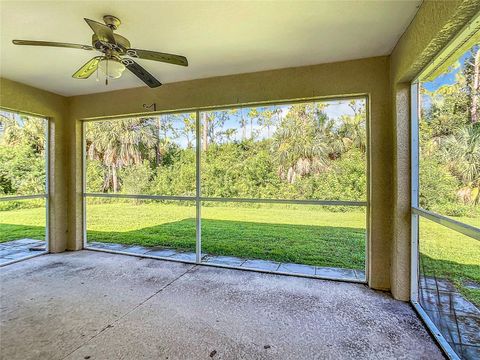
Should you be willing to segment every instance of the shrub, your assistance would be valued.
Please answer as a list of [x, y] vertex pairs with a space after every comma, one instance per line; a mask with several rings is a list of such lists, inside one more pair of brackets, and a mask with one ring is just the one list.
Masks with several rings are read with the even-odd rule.
[[432, 210], [442, 212], [442, 210], [448, 210], [447, 215], [451, 215], [454, 208], [459, 206], [457, 203], [456, 191], [459, 185], [456, 179], [447, 169], [447, 168], [434, 158], [429, 157], [427, 158], [422, 158], [420, 162], [420, 189], [419, 202], [421, 207], [428, 210]]
[[103, 192], [104, 174], [104, 168], [100, 161], [96, 160], [88, 160], [86, 166], [86, 188], [87, 192]]
[[45, 183], [46, 175], [44, 154], [34, 152], [30, 146], [26, 145], [22, 145], [10, 146], [0, 145], [0, 185], [3, 193], [20, 195], [25, 194], [36, 194], [45, 192]]
[[129, 194], [148, 194], [150, 189], [150, 181], [153, 176], [153, 172], [148, 161], [144, 161], [143, 163], [130, 166], [123, 169], [119, 172], [119, 176], [122, 180], [122, 193]]
[[151, 187], [151, 192], [155, 194], [162, 195], [189, 196], [195, 196], [195, 180], [196, 172], [195, 149], [187, 149], [176, 154], [175, 161], [171, 161], [170, 165], [166, 166], [159, 166], [156, 171]]

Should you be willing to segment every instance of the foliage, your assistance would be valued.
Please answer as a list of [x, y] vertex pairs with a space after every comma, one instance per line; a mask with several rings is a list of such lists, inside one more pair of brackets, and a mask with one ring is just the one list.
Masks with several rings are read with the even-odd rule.
[[86, 179], [88, 179], [86, 182], [86, 192], [92, 193], [101, 192], [103, 188], [104, 180], [103, 176], [104, 168], [101, 161], [93, 159], [86, 162]]
[[148, 193], [150, 186], [150, 181], [153, 175], [152, 170], [148, 161], [144, 161], [141, 163], [137, 164], [124, 168], [120, 174], [122, 181], [122, 192], [129, 194], [143, 194]]
[[419, 198], [419, 203], [421, 207], [430, 210], [440, 211], [447, 205], [456, 201], [456, 197], [455, 192], [458, 186], [458, 183], [454, 176], [447, 170], [446, 166], [439, 164], [436, 159], [428, 158], [424, 158], [421, 162], [419, 177], [421, 192]]
[[[329, 102], [308, 102], [282, 106], [268, 106], [208, 111], [200, 113], [201, 155], [201, 192], [203, 196], [257, 198], [346, 200], [365, 201], [367, 185], [366, 168], [367, 151], [366, 104], [362, 99], [342, 103], [349, 107], [349, 111], [334, 117], [328, 115]], [[88, 122], [86, 134], [88, 159], [86, 167], [88, 192], [119, 192], [123, 193], [192, 196], [196, 193], [195, 113], [183, 113], [141, 118]], [[480, 198], [480, 124], [474, 86], [478, 70], [478, 47], [473, 47], [465, 62], [456, 66], [455, 83], [442, 85], [433, 91], [421, 90], [426, 105], [422, 106], [420, 129], [420, 206], [449, 215], [476, 214]], [[0, 134], [0, 193], [19, 194], [42, 192], [45, 179], [45, 129], [43, 120], [34, 118], [2, 115], [1, 122], [3, 130]], [[334, 210], [346, 211], [342, 206]]]
[[[324, 111], [326, 103], [306, 103], [291, 105], [283, 116], [281, 109], [267, 107], [206, 112], [201, 115], [202, 149], [201, 161], [202, 195], [214, 197], [228, 197], [310, 199], [354, 199], [365, 200], [366, 182], [365, 169], [366, 133], [365, 128], [366, 114], [363, 102], [350, 101], [354, 116], [344, 115], [338, 119], [330, 119]], [[194, 130], [194, 114], [176, 114], [147, 119], [131, 119], [107, 121], [113, 124], [88, 123], [87, 138], [89, 161], [101, 162], [102, 172], [97, 164], [91, 168], [87, 166], [87, 184], [99, 191], [169, 195], [195, 195], [196, 160], [192, 137]], [[124, 155], [121, 161], [107, 161], [106, 152]], [[131, 154], [122, 149], [133, 143], [136, 149]], [[133, 136], [130, 129], [142, 129], [142, 135]], [[116, 191], [111, 180], [114, 172], [116, 177]], [[128, 132], [122, 136], [115, 134], [123, 131]], [[102, 186], [98, 179], [103, 176]], [[139, 169], [139, 159], [143, 160]], [[147, 161], [152, 171], [148, 171]], [[141, 174], [133, 175], [141, 169]], [[127, 176], [133, 180], [126, 182]]]
[[45, 193], [45, 182], [46, 178], [45, 159], [45, 120], [41, 119], [23, 116], [16, 118], [7, 113], [0, 113], [0, 194], [15, 195], [24, 195]]
[[155, 138], [154, 128], [150, 126], [150, 119], [142, 119], [130, 118], [117, 121], [106, 121], [94, 122], [87, 127], [87, 153], [90, 159], [97, 159], [103, 162], [106, 169], [106, 175], [104, 178], [103, 191], [112, 188], [113, 192], [117, 192], [120, 186], [117, 174], [118, 170], [126, 166], [142, 163], [146, 153], [151, 152], [155, 144], [156, 136]]
[[195, 150], [191, 148], [188, 148], [183, 151], [177, 151], [171, 155], [170, 166], [161, 166], [157, 168], [156, 173], [153, 180], [152, 180], [150, 193], [155, 194], [164, 195], [195, 196], [195, 177], [196, 171]]
[[273, 137], [273, 155], [279, 165], [279, 172], [280, 178], [286, 180], [290, 183], [294, 183], [298, 177], [319, 173], [324, 171], [330, 166], [330, 161], [336, 159], [342, 151], [342, 143], [336, 132], [334, 131], [335, 121], [331, 119], [322, 111], [324, 106], [322, 103], [309, 103], [307, 104], [298, 104], [292, 105], [287, 114], [280, 122], [278, 128]]
[[480, 124], [478, 116], [480, 112], [478, 98], [479, 88], [480, 46], [474, 46], [465, 56], [463, 64], [458, 63], [455, 68], [455, 82], [451, 84], [445, 84], [432, 91], [422, 90], [424, 103], [422, 107], [420, 130], [420, 205], [429, 210], [434, 210], [446, 215], [477, 214], [476, 206], [480, 203]]

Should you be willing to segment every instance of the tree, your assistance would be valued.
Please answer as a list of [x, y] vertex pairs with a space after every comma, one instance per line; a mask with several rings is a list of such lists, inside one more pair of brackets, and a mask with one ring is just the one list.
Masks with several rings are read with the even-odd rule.
[[[437, 175], [431, 178], [438, 183], [434, 186], [432, 182], [422, 184], [421, 189], [422, 193], [429, 194], [433, 198], [427, 199], [427, 195], [422, 195], [425, 202], [435, 202], [434, 197], [440, 196], [437, 190], [430, 190], [441, 187], [440, 182], [450, 178], [455, 179], [456, 189], [452, 190], [449, 198], [451, 210], [458, 208], [458, 200], [463, 203], [478, 204], [480, 200], [480, 126], [478, 110], [480, 47], [477, 45], [473, 47], [442, 75], [454, 72], [455, 79], [453, 83], [445, 83], [434, 90], [428, 92], [423, 86], [422, 93], [425, 105], [421, 115], [420, 130], [421, 137], [420, 142], [421, 152], [420, 171], [424, 167], [429, 166], [434, 169], [430, 163], [435, 163], [447, 172], [450, 177]], [[445, 188], [451, 188], [452, 181], [448, 179], [449, 185]]]
[[88, 125], [86, 134], [87, 140], [87, 152], [90, 159], [100, 159], [107, 170], [104, 179], [103, 192], [111, 188], [116, 193], [119, 189], [117, 170], [129, 165], [136, 164], [140, 164], [143, 160], [145, 154], [150, 153], [155, 147], [157, 139], [155, 132], [155, 126], [152, 126], [150, 119], [130, 118], [121, 120], [93, 122]]
[[46, 158], [45, 154], [46, 140], [46, 120], [40, 118], [25, 116], [7, 112], [2, 112], [0, 115], [0, 192], [7, 194], [37, 194], [45, 192], [46, 165], [45, 162]]
[[462, 69], [462, 75], [464, 76], [465, 80], [463, 88], [464, 92], [468, 95], [469, 112], [471, 123], [476, 123], [480, 121], [479, 115], [480, 109], [479, 97], [480, 85], [480, 45], [476, 45], [471, 48], [465, 60], [464, 61], [464, 65]]
[[11, 113], [2, 113], [0, 116], [0, 124], [3, 131], [2, 140], [5, 144], [13, 146], [22, 144], [31, 147], [35, 153], [40, 153], [45, 150], [46, 142], [46, 120], [39, 118], [27, 116], [22, 116]]
[[451, 173], [457, 177], [463, 186], [459, 191], [459, 197], [465, 202], [478, 203], [480, 190], [480, 124], [474, 123], [463, 128], [454, 134], [447, 137], [440, 142], [441, 148], [441, 154]]
[[341, 140], [334, 131], [334, 121], [328, 119], [327, 115], [323, 112], [324, 104], [316, 103], [293, 104], [286, 115], [279, 123], [273, 138], [273, 152], [279, 165], [279, 173], [281, 178], [285, 179], [290, 183], [294, 183], [297, 177], [319, 172], [328, 168], [330, 161], [334, 160], [339, 157], [343, 147]]
[[[260, 127], [267, 130], [266, 138], [270, 138], [271, 135], [270, 130], [275, 124], [278, 120], [281, 109], [277, 108], [272, 109], [272, 107], [259, 107], [255, 108], [251, 108], [249, 115], [252, 124], [253, 119], [255, 119]], [[255, 136], [251, 125], [251, 138], [253, 139]]]
[[208, 149], [208, 141], [209, 121], [209, 116], [210, 116], [207, 112], [203, 112], [202, 115], [202, 122], [201, 120], [202, 126], [202, 150], [205, 151]]
[[479, 120], [479, 104], [478, 99], [480, 95], [479, 91], [480, 91], [480, 51], [480, 46], [476, 51], [474, 58], [473, 69], [472, 83], [471, 90], [472, 95], [471, 112], [471, 117], [472, 123], [477, 123]]
[[344, 145], [348, 148], [352, 146], [358, 148], [364, 153], [366, 152], [366, 116], [365, 107], [362, 102], [353, 100], [349, 102], [349, 106], [352, 110], [354, 114], [353, 116], [348, 115], [344, 115], [340, 116], [341, 124], [339, 131], [339, 134], [342, 138]]
[[188, 114], [181, 114], [176, 116], [180, 116], [183, 121], [183, 126], [180, 128], [179, 133], [182, 136], [186, 138], [187, 144], [186, 143], [187, 148], [192, 148], [194, 145], [195, 136], [196, 132], [196, 114], [194, 113], [190, 113]]
[[201, 117], [202, 149], [204, 151], [208, 150], [208, 145], [214, 143], [219, 144], [229, 140], [236, 134], [236, 129], [229, 128], [225, 129], [225, 124], [230, 120], [234, 120], [238, 114], [238, 109], [227, 109], [229, 110], [210, 111], [201, 113]]

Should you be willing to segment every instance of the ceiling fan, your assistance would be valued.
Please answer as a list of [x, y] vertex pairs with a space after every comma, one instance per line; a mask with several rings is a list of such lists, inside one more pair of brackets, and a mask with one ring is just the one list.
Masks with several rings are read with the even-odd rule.
[[121, 22], [117, 17], [110, 15], [105, 15], [103, 18], [105, 24], [92, 20], [86, 18], [84, 19], [94, 32], [92, 36], [92, 46], [86, 45], [67, 43], [43, 41], [21, 40], [13, 40], [14, 45], [21, 45], [44, 46], [74, 48], [88, 51], [95, 50], [100, 51], [102, 55], [94, 57], [73, 74], [72, 77], [78, 79], [87, 79], [99, 68], [105, 75], [107, 85], [109, 78], [119, 78], [126, 68], [129, 70], [151, 88], [159, 87], [161, 84], [156, 78], [131, 58], [138, 58], [162, 62], [184, 66], [188, 66], [188, 60], [183, 56], [146, 50], [131, 48], [129, 40], [122, 36], [113, 32], [120, 26]]

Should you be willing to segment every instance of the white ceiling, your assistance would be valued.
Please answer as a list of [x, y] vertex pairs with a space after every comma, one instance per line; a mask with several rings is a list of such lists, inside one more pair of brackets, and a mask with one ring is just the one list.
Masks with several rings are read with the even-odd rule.
[[11, 39], [23, 39], [68, 42], [90, 45], [92, 31], [84, 21], [84, 17], [100, 21], [105, 13], [120, 17], [123, 23], [117, 32], [130, 40], [132, 47], [186, 55], [190, 64], [188, 68], [144, 60], [137, 61], [163, 83], [224, 75], [340, 61], [389, 54], [417, 11], [422, 0], [344, 1], [220, 1], [36, 1], [7, 1], [1, 0], [0, 76], [67, 96], [143, 86], [142, 82], [126, 70], [121, 79], [112, 80], [107, 87], [93, 75], [87, 80], [72, 79], [71, 75], [98, 52], [61, 48], [14, 46]]

